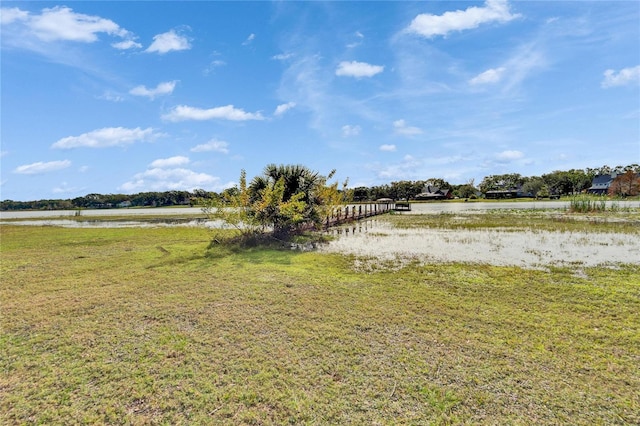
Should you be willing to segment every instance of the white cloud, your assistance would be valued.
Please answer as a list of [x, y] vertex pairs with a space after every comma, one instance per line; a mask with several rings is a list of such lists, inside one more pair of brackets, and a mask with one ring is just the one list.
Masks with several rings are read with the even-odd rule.
[[496, 155], [496, 161], [501, 162], [509, 162], [521, 159], [525, 156], [522, 152], [515, 150], [506, 150], [497, 154]]
[[113, 102], [120, 102], [125, 101], [123, 97], [117, 93], [116, 93], [109, 91], [105, 91], [103, 95], [99, 96], [97, 96], [98, 99], [105, 100]]
[[287, 102], [289, 103], [282, 104], [277, 106], [275, 111], [274, 114], [275, 116], [279, 116], [283, 114], [290, 109], [294, 108], [297, 104], [294, 102]]
[[149, 89], [142, 85], [136, 87], [130, 90], [130, 94], [138, 96], [143, 96], [148, 97], [153, 100], [156, 96], [161, 95], [171, 94], [175, 88], [177, 80], [172, 81], [159, 83], [157, 87], [153, 89]]
[[3, 25], [7, 25], [12, 23], [16, 21], [23, 21], [27, 20], [29, 16], [29, 12], [22, 10], [16, 7], [12, 8], [0, 8], [0, 23]]
[[281, 53], [283, 54], [278, 54], [271, 57], [271, 59], [278, 60], [282, 60], [280, 61], [286, 60], [294, 56], [293, 53]]
[[345, 125], [343, 126], [342, 127], [342, 135], [343, 137], [347, 137], [358, 136], [361, 132], [361, 127], [357, 125]]
[[255, 38], [256, 37], [255, 34], [251, 33], [247, 38], [242, 44], [243, 45], [249, 45]]
[[408, 126], [405, 120], [401, 119], [393, 122], [393, 125], [396, 133], [401, 135], [408, 136], [412, 136], [424, 133], [419, 127]]
[[115, 43], [112, 43], [112, 47], [113, 47], [120, 50], [125, 50], [135, 48], [142, 48], [141, 44], [132, 40], [127, 40], [119, 42]]
[[204, 69], [203, 73], [204, 75], [208, 75], [214, 72], [216, 68], [223, 67], [221, 66], [225, 66], [228, 64], [223, 60], [213, 60], [209, 65], [209, 66]]
[[364, 39], [364, 35], [359, 31], [356, 31], [355, 34], [354, 34], [357, 40], [357, 41], [347, 44], [346, 47], [350, 49], [354, 48], [362, 44], [362, 40]]
[[472, 85], [490, 84], [499, 82], [501, 80], [504, 73], [506, 69], [505, 67], [498, 67], [500, 68], [490, 69], [485, 71], [473, 78], [468, 81]]
[[30, 164], [18, 166], [14, 171], [14, 173], [23, 174], [37, 174], [46, 173], [63, 169], [70, 167], [72, 163], [68, 160], [63, 160], [59, 161], [43, 162], [38, 162]]
[[352, 61], [350, 62], [346, 61], [342, 61], [338, 66], [335, 73], [338, 76], [346, 76], [359, 78], [366, 77], [371, 77], [384, 71], [384, 66], [374, 65], [362, 62]]
[[189, 120], [204, 120], [221, 119], [233, 121], [262, 120], [265, 118], [258, 112], [256, 113], [248, 113], [231, 105], [224, 106], [207, 109], [201, 109], [184, 105], [180, 105], [173, 108], [169, 113], [162, 116], [164, 120], [175, 122]]
[[42, 9], [41, 14], [31, 14], [18, 8], [2, 8], [0, 16], [3, 26], [14, 25], [2, 36], [7, 38], [10, 44], [45, 54], [49, 53], [50, 47], [42, 45], [36, 41], [47, 43], [59, 41], [68, 41], [86, 43], [92, 43], [98, 40], [100, 34], [105, 34], [123, 39], [122, 41], [112, 43], [113, 47], [119, 49], [128, 49], [141, 46], [133, 40], [136, 36], [111, 20], [96, 16], [77, 13], [67, 6], [58, 6]]
[[602, 88], [607, 88], [619, 86], [630, 85], [636, 84], [640, 83], [640, 65], [633, 67], [625, 68], [621, 70], [617, 73], [613, 69], [609, 69], [604, 72], [604, 79], [601, 84]]
[[395, 152], [397, 149], [396, 145], [390, 144], [384, 144], [379, 147], [380, 152], [381, 151], [390, 152]]
[[512, 14], [509, 9], [508, 0], [487, 0], [483, 7], [472, 6], [464, 10], [448, 11], [441, 15], [421, 14], [415, 17], [406, 31], [426, 37], [431, 37], [440, 35], [444, 36], [453, 31], [459, 31], [476, 28], [483, 24], [493, 22], [507, 22], [520, 17], [520, 14]]
[[228, 146], [230, 145], [226, 142], [214, 139], [204, 144], [197, 145], [189, 150], [192, 152], [205, 152], [212, 151], [219, 152], [227, 154], [229, 151]]
[[153, 161], [150, 165], [150, 167], [155, 168], [167, 168], [181, 166], [189, 163], [190, 161], [188, 157], [182, 156], [175, 156], [170, 158], [162, 159], [158, 159]]
[[164, 134], [157, 133], [151, 128], [144, 129], [138, 128], [132, 129], [120, 127], [112, 127], [99, 129], [77, 136], [71, 136], [60, 139], [52, 145], [52, 148], [66, 149], [80, 147], [99, 148], [117, 146], [122, 146], [138, 142], [142, 142], [153, 141]]
[[98, 40], [98, 33], [106, 33], [110, 35], [114, 35], [125, 38], [131, 35], [128, 31], [120, 27], [113, 21], [96, 16], [87, 15], [73, 12], [73, 10], [65, 6], [58, 6], [48, 9], [43, 9], [41, 15], [30, 15], [27, 24], [37, 37], [44, 41], [52, 41], [61, 40], [83, 42], [94, 42]]
[[134, 192], [147, 191], [185, 190], [190, 191], [199, 188], [208, 188], [212, 189], [214, 185], [218, 186], [219, 178], [203, 173], [199, 173], [189, 169], [181, 168], [166, 168], [154, 167], [135, 175], [133, 179], [121, 185], [119, 189], [130, 193]]
[[188, 38], [175, 32], [173, 29], [165, 33], [159, 34], [153, 37], [153, 43], [144, 51], [149, 52], [156, 52], [160, 54], [164, 54], [171, 51], [187, 50], [191, 48], [191, 45]]

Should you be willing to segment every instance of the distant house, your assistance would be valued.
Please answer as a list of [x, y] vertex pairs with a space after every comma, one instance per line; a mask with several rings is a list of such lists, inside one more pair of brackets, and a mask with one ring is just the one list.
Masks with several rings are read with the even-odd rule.
[[[611, 186], [615, 180], [626, 173], [617, 173], [615, 172], [611, 174], [598, 175], [593, 178], [592, 183], [590, 188], [586, 191], [591, 194], [602, 195], [607, 195]], [[636, 178], [640, 179], [640, 173], [635, 173]]]
[[529, 192], [525, 193], [520, 185], [520, 187], [503, 190], [490, 190], [485, 192], [485, 198], [490, 199], [520, 198], [533, 198], [533, 194]]
[[427, 185], [420, 194], [417, 194], [414, 198], [417, 200], [437, 200], [450, 199], [454, 197], [449, 189], [442, 189], [428, 185]]
[[120, 208], [124, 208], [131, 207], [132, 204], [131, 201], [128, 200], [121, 202], [116, 205]]
[[602, 195], [606, 195], [613, 181], [617, 176], [614, 172], [613, 174], [602, 175], [598, 175], [593, 178], [592, 183], [590, 188], [586, 191], [591, 194]]

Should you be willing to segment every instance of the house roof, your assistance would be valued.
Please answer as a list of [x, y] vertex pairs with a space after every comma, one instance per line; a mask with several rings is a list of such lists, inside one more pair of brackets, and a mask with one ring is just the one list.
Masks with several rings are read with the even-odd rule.
[[604, 185], [611, 182], [614, 179], [612, 175], [598, 175], [593, 178], [592, 182], [592, 186], [600, 185]]

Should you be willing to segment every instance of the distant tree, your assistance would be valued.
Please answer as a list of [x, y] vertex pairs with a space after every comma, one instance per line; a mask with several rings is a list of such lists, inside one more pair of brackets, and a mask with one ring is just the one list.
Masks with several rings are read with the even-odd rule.
[[629, 170], [624, 173], [618, 176], [614, 179], [609, 188], [608, 194], [611, 196], [634, 196], [640, 194], [640, 178], [633, 170]]
[[352, 189], [352, 197], [354, 201], [364, 201], [369, 200], [369, 189], [366, 187], [360, 186], [362, 187], [357, 187]]
[[632, 171], [636, 173], [640, 173], [640, 165], [635, 163], [627, 166], [626, 166], [624, 170], [627, 171], [631, 170]]
[[541, 189], [545, 184], [544, 180], [540, 177], [534, 177], [526, 178], [526, 180], [522, 186], [522, 192], [527, 194], [529, 193], [536, 197]]
[[430, 178], [423, 182], [423, 189], [426, 185], [441, 189], [452, 189], [452, 185], [448, 182], [443, 179], [439, 178]]
[[536, 198], [547, 198], [551, 196], [550, 190], [549, 189], [547, 185], [542, 185], [535, 194]]
[[511, 173], [511, 174], [493, 175], [488, 176], [483, 179], [479, 186], [480, 191], [484, 193], [491, 190], [507, 190], [516, 189], [524, 183], [524, 178], [519, 174], [515, 173]]
[[460, 185], [458, 186], [454, 189], [454, 193], [457, 197], [462, 198], [469, 198], [476, 195], [477, 189], [471, 183], [467, 183], [467, 184]]
[[570, 194], [580, 192], [590, 187], [594, 175], [592, 173], [587, 173], [583, 170], [572, 169], [568, 171], [556, 171], [541, 176], [544, 182], [552, 193], [559, 194]]

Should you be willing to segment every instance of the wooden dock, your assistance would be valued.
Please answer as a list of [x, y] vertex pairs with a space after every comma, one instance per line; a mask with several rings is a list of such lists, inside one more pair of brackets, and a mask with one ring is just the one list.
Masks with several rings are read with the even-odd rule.
[[396, 202], [392, 200], [379, 200], [375, 202], [356, 204], [351, 204], [334, 210], [330, 216], [325, 219], [325, 228], [340, 225], [348, 222], [355, 221], [379, 215], [388, 213], [392, 211], [411, 211], [410, 202]]

